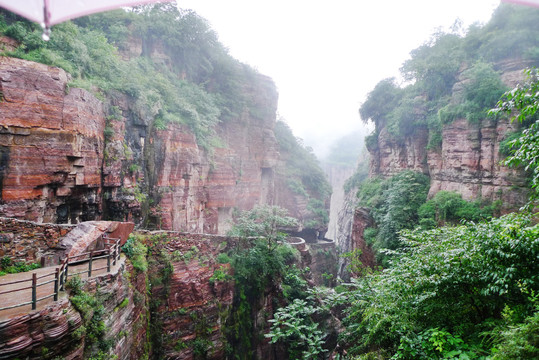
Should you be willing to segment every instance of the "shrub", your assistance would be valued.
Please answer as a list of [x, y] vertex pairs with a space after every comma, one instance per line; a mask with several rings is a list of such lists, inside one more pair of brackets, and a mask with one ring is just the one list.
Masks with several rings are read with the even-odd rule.
[[321, 354], [327, 351], [323, 349], [323, 332], [318, 327], [318, 323], [313, 320], [312, 316], [316, 313], [322, 310], [317, 307], [309, 305], [306, 300], [296, 299], [286, 307], [278, 309], [274, 315], [274, 318], [268, 321], [272, 324], [270, 332], [264, 336], [271, 339], [270, 343], [276, 343], [280, 341], [287, 343], [289, 354], [291, 359], [318, 359]]
[[[374, 346], [390, 349], [395, 353], [400, 346], [416, 346], [424, 335], [432, 336], [432, 330], [440, 331], [447, 346], [451, 340], [459, 342], [444, 348], [448, 351], [460, 350], [477, 356], [490, 352], [490, 347], [496, 347], [496, 340], [481, 341], [480, 333], [488, 329], [492, 329], [496, 323], [493, 319], [500, 319], [505, 307], [517, 309], [522, 316], [534, 316], [534, 302], [524, 289], [530, 294], [539, 292], [539, 265], [536, 258], [539, 251], [539, 226], [531, 224], [531, 216], [522, 214], [510, 214], [490, 221], [467, 226], [447, 227], [426, 231], [403, 231], [401, 240], [405, 248], [395, 253], [396, 257], [391, 262], [391, 266], [378, 275], [370, 275], [355, 281], [357, 288], [351, 292], [351, 305], [345, 322], [348, 330], [342, 335], [353, 352], [362, 353]], [[534, 319], [529, 319], [531, 325]]]
[[[368, 207], [372, 216], [376, 223], [377, 231], [376, 241], [373, 242], [373, 247], [378, 250], [386, 248], [391, 249], [396, 249], [400, 246], [397, 233], [404, 229], [411, 229], [417, 224], [419, 220], [417, 212], [420, 206], [425, 202], [427, 195], [429, 183], [429, 178], [422, 174], [411, 171], [404, 171], [388, 179], [383, 180], [379, 179], [369, 179], [362, 184], [358, 192], [359, 205]], [[377, 259], [387, 265], [386, 256], [379, 251]]]
[[439, 191], [433, 198], [422, 205], [418, 210], [418, 215], [420, 219], [419, 223], [423, 229], [432, 229], [437, 225], [443, 225], [447, 223], [455, 224], [463, 220], [476, 221], [492, 217], [493, 207], [487, 206], [482, 208], [479, 202], [469, 202], [463, 199], [461, 195], [455, 192], [443, 191]]
[[135, 235], [130, 235], [128, 239], [122, 248], [122, 250], [131, 261], [134, 268], [141, 272], [146, 272], [148, 268], [148, 265], [146, 257], [148, 249]]

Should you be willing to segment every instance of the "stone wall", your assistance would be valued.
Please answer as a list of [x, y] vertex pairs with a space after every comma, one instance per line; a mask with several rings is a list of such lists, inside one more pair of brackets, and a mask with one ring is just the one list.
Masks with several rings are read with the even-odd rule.
[[74, 256], [86, 251], [103, 248], [103, 244], [100, 240], [102, 235], [106, 233], [110, 238], [119, 238], [123, 245], [134, 228], [134, 223], [127, 223], [100, 221], [85, 222], [75, 225], [46, 224], [8, 218], [0, 218], [0, 257], [6, 256], [11, 258], [14, 262], [39, 262], [43, 266], [57, 265], [66, 256]]
[[53, 256], [57, 251], [61, 249], [59, 245], [61, 239], [73, 229], [74, 225], [39, 224], [34, 222], [24, 221], [8, 218], [0, 218], [0, 257], [7, 256], [16, 261], [35, 262], [39, 262], [43, 259]]

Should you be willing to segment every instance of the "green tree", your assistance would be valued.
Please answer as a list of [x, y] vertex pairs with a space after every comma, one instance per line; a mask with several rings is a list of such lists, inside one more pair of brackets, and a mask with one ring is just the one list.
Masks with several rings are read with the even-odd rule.
[[368, 95], [366, 100], [360, 107], [359, 112], [362, 120], [366, 123], [370, 120], [373, 121], [378, 131], [384, 126], [387, 120], [387, 116], [398, 104], [402, 96], [402, 90], [397, 86], [395, 78], [390, 78], [380, 81]]
[[446, 224], [455, 224], [462, 220], [477, 221], [484, 219], [488, 219], [492, 217], [495, 206], [487, 206], [481, 207], [479, 202], [469, 202], [463, 199], [461, 194], [455, 192], [443, 191], [439, 191], [433, 198], [429, 200], [418, 209], [419, 223], [424, 229], [429, 229]]
[[456, 81], [463, 57], [463, 53], [461, 49], [462, 38], [456, 34], [448, 33], [436, 33], [429, 42], [412, 51], [411, 58], [404, 63], [401, 70], [406, 80], [411, 81], [416, 81], [427, 96], [427, 100], [433, 100], [442, 96], [449, 94], [453, 85]]
[[264, 336], [271, 339], [270, 343], [286, 342], [291, 360], [316, 360], [323, 353], [324, 337], [323, 331], [318, 328], [319, 324], [312, 319], [313, 315], [322, 310], [318, 307], [310, 305], [306, 300], [298, 299], [294, 299], [294, 301], [285, 307], [279, 308], [274, 315], [274, 318], [268, 321], [272, 324], [270, 332]]
[[225, 333], [238, 359], [252, 359], [256, 345], [259, 340], [258, 334], [261, 330], [253, 320], [260, 309], [264, 295], [270, 288], [272, 293], [279, 293], [277, 286], [285, 274], [290, 263], [296, 257], [297, 251], [282, 241], [287, 237], [282, 231], [283, 227], [297, 226], [297, 220], [287, 216], [285, 210], [276, 206], [265, 205], [256, 207], [249, 211], [243, 211], [239, 213], [233, 226], [227, 235], [240, 237], [238, 245], [230, 255], [231, 265], [234, 270], [235, 290], [231, 315], [227, 322]]
[[[418, 209], [425, 203], [429, 186], [429, 178], [423, 174], [413, 171], [407, 170], [399, 173], [390, 178], [384, 180], [378, 179], [370, 179], [361, 184], [358, 193], [358, 202], [360, 206], [369, 207], [371, 215], [376, 222], [377, 230], [376, 240], [373, 245], [376, 250], [387, 249], [396, 249], [401, 246], [398, 235], [399, 231], [406, 229], [410, 229], [417, 225], [419, 220], [418, 213]], [[386, 256], [379, 252], [377, 256], [379, 261], [384, 265], [388, 265]]]
[[288, 235], [282, 230], [298, 227], [297, 219], [287, 216], [287, 210], [277, 206], [263, 205], [254, 207], [251, 211], [242, 211], [236, 217], [233, 226], [227, 235], [241, 238], [258, 237], [265, 239], [270, 250], [273, 250], [279, 241], [284, 241]]
[[497, 104], [497, 108], [491, 110], [490, 114], [495, 115], [502, 113], [515, 114], [512, 119], [517, 121], [522, 124], [528, 125], [522, 132], [521, 136], [508, 143], [511, 147], [510, 154], [505, 161], [505, 165], [516, 167], [523, 166], [525, 170], [531, 172], [531, 186], [533, 190], [530, 195], [530, 199], [526, 207], [532, 208], [539, 194], [539, 117], [537, 112], [539, 107], [539, 70], [535, 68], [525, 70], [527, 79], [524, 83], [505, 93]]
[[[428, 359], [445, 358], [440, 350], [436, 357], [435, 344], [428, 339], [436, 334], [441, 349], [451, 352], [459, 350], [470, 358], [479, 358], [490, 352], [500, 340], [493, 333], [482, 339], [481, 333], [496, 329], [499, 323], [506, 330], [508, 325], [500, 320], [505, 308], [511, 308], [519, 321], [535, 313], [534, 299], [528, 294], [537, 294], [539, 290], [539, 263], [536, 258], [539, 253], [539, 227], [532, 224], [531, 215], [511, 214], [487, 222], [455, 227], [447, 227], [426, 231], [403, 231], [401, 241], [404, 247], [395, 253], [391, 267], [380, 273], [355, 280], [356, 289], [350, 293], [351, 307], [347, 310], [346, 329], [342, 339], [349, 345], [352, 353], [363, 353], [374, 347], [381, 347], [395, 353], [399, 350], [408, 359]], [[528, 328], [533, 322], [531, 318], [521, 330], [527, 332], [520, 340], [529, 339], [535, 330]], [[454, 358], [460, 353], [453, 353]]]

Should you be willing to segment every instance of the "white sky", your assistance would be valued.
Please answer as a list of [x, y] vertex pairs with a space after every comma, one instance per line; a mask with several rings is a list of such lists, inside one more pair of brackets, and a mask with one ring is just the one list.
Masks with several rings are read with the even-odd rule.
[[304, 139], [306, 144], [313, 147], [317, 155], [324, 156], [330, 142], [362, 126], [358, 110], [367, 95], [381, 79], [399, 75], [399, 69], [411, 51], [424, 43], [437, 28], [449, 28], [459, 17], [466, 27], [476, 21], [486, 23], [500, 0], [380, 0], [376, 1], [352, 0], [178, 0], [179, 8], [192, 9], [209, 21], [232, 56], [273, 78], [279, 91], [278, 113], [287, 120], [295, 135]]

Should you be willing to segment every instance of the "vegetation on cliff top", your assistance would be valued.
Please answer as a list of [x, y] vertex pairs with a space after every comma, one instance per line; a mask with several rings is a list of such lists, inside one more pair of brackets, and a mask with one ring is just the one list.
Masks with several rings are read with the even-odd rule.
[[255, 104], [252, 97], [256, 95], [244, 91], [243, 86], [259, 81], [254, 70], [240, 63], [231, 57], [207, 22], [192, 11], [178, 10], [175, 4], [156, 4], [137, 7], [131, 11], [121, 10], [92, 15], [54, 26], [49, 42], [42, 41], [40, 27], [4, 10], [0, 10], [0, 33], [18, 41], [20, 45], [12, 52], [3, 52], [3, 56], [11, 56], [60, 67], [72, 75], [70, 86], [86, 88], [103, 99], [119, 92], [126, 94], [133, 100], [142, 117], [149, 117], [157, 129], [163, 129], [171, 122], [187, 125], [196, 136], [198, 144], [209, 151], [215, 143], [215, 125], [248, 110], [255, 119], [263, 115], [269, 110]]
[[304, 196], [307, 200], [307, 209], [309, 213], [303, 226], [314, 229], [324, 229], [327, 225], [329, 221], [329, 216], [326, 206], [326, 202], [331, 194], [331, 187], [324, 173], [320, 167], [319, 161], [314, 154], [312, 148], [304, 146], [301, 139], [295, 137], [290, 128], [282, 119], [276, 122], [274, 131], [279, 147], [281, 158], [285, 160], [283, 166], [277, 169], [284, 178], [287, 179], [287, 185], [293, 193]]
[[[388, 133], [397, 140], [411, 135], [419, 129], [429, 129], [429, 148], [436, 148], [441, 145], [441, 129], [443, 124], [461, 118], [476, 122], [487, 118], [487, 111], [494, 106], [506, 88], [502, 82], [498, 71], [502, 63], [510, 59], [526, 62], [530, 64], [539, 64], [539, 26], [536, 21], [539, 10], [502, 4], [495, 12], [492, 18], [485, 26], [473, 25], [465, 31], [456, 23], [451, 33], [435, 32], [430, 41], [411, 52], [411, 58], [403, 63], [401, 70], [406, 86], [402, 87], [393, 79], [386, 79], [379, 82], [369, 94], [359, 111], [363, 121], [373, 121], [376, 127], [374, 132], [367, 140], [367, 147], [373, 149], [378, 135], [383, 128], [387, 128]], [[462, 90], [454, 87], [459, 81], [462, 85]]]

